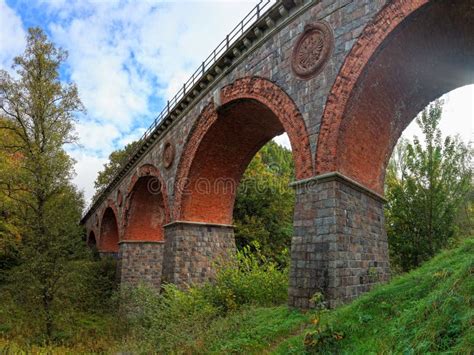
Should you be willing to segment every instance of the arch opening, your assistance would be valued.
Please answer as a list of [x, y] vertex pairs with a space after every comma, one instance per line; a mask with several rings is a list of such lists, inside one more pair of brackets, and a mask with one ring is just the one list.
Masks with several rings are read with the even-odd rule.
[[272, 111], [260, 103], [253, 100], [240, 100], [224, 107], [217, 112], [218, 118], [208, 131], [202, 140], [196, 153], [188, 178], [188, 189], [183, 200], [183, 219], [189, 221], [198, 221], [225, 224], [232, 224], [233, 207], [238, 185], [243, 173], [253, 157], [260, 148], [275, 136], [283, 133], [284, 129]]
[[126, 225], [124, 233], [124, 241], [164, 241], [164, 225], [166, 221], [166, 214], [165, 203], [162, 191], [162, 185], [159, 179], [154, 176], [142, 176], [136, 181], [132, 189], [128, 198], [129, 202], [126, 212]]
[[87, 245], [90, 246], [88, 247], [92, 249], [97, 247], [97, 243], [94, 231], [90, 231], [89, 236], [88, 234]]
[[[394, 147], [405, 128], [430, 102], [459, 87], [474, 83], [474, 11], [472, 11], [472, 0], [456, 0], [454, 1], [440, 1], [427, 3], [414, 10], [410, 4], [401, 4], [399, 8], [409, 7], [407, 16], [381, 41], [373, 54], [363, 60], [360, 53], [364, 43], [378, 40], [376, 32], [368, 30], [362, 34], [352, 53], [349, 54], [332, 91], [332, 96], [345, 91], [350, 94], [338, 102], [333, 98], [329, 97], [323, 118], [316, 158], [316, 171], [320, 174], [333, 171], [337, 171], [353, 179], [379, 194], [383, 194], [386, 167]], [[351, 79], [349, 73], [354, 69], [356, 61], [363, 68], [358, 76]], [[384, 19], [384, 9], [379, 17]], [[390, 13], [390, 8], [386, 8], [385, 14]], [[343, 76], [350, 77], [344, 82]]]
[[99, 244], [99, 252], [119, 253], [119, 240], [118, 225], [116, 216], [114, 211], [111, 207], [107, 207], [103, 215], [101, 224]]
[[293, 102], [279, 87], [265, 79], [254, 77], [240, 79], [221, 90], [221, 106], [216, 109], [212, 102], [203, 110], [194, 127], [188, 140], [178, 168], [176, 191], [175, 218], [179, 220], [229, 225], [233, 219], [233, 209], [238, 185], [245, 170], [256, 153], [271, 139], [286, 132], [291, 143], [296, 177], [300, 179], [312, 176], [313, 172], [308, 136], [303, 119]]

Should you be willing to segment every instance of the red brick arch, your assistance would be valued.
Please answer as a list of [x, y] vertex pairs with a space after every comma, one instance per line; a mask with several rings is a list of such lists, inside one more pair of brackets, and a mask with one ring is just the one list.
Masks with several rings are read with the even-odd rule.
[[98, 242], [98, 250], [101, 252], [111, 252], [115, 253], [119, 251], [119, 244], [120, 236], [119, 223], [118, 216], [119, 216], [117, 208], [114, 202], [109, 198], [105, 207], [102, 212], [100, 220], [100, 234]]
[[166, 186], [158, 169], [154, 165], [148, 164], [144, 164], [138, 168], [132, 177], [128, 186], [122, 216], [122, 222], [124, 230], [124, 234], [123, 239], [127, 241], [133, 240], [138, 241], [160, 241], [164, 239], [164, 234], [163, 225], [169, 222], [170, 217], [168, 205], [168, 200]]
[[266, 79], [258, 77], [247, 77], [235, 81], [233, 84], [224, 87], [221, 92], [221, 104], [223, 105], [244, 99], [253, 99], [262, 103], [268, 107], [277, 117], [289, 137], [292, 149], [293, 158], [295, 163], [295, 174], [297, 179], [310, 178], [313, 174], [313, 166], [309, 138], [303, 118], [296, 105], [290, 97], [278, 86], [272, 82]]
[[440, 1], [416, 0], [394, 0], [384, 7], [370, 24], [365, 28], [345, 60], [328, 97], [323, 117], [317, 146], [315, 170], [317, 174], [338, 171], [382, 194], [386, 166], [394, 146], [405, 127], [429, 102], [458, 87], [471, 83], [473, 79], [473, 15], [468, 0]]
[[[175, 188], [175, 203], [174, 215], [176, 220], [187, 220], [228, 224], [232, 222], [232, 213], [236, 187], [244, 170], [257, 151], [269, 140], [275, 136], [286, 132], [289, 137], [295, 164], [295, 174], [298, 179], [308, 178], [313, 175], [312, 159], [308, 135], [303, 118], [293, 101], [284, 91], [271, 81], [258, 77], [245, 77], [221, 89], [220, 105], [217, 109], [213, 102], [204, 108], [191, 131], [187, 141], [179, 163]], [[197, 193], [196, 190], [214, 189], [212, 194]], [[225, 192], [216, 191], [221, 187]]]

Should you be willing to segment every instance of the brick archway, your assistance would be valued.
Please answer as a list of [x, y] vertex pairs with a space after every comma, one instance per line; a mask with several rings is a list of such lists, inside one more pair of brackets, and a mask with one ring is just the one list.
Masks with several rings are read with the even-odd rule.
[[297, 179], [303, 179], [313, 176], [313, 166], [309, 138], [303, 118], [296, 105], [290, 97], [278, 86], [274, 83], [266, 79], [258, 77], [246, 77], [241, 79], [236, 80], [233, 84], [223, 87], [221, 91], [221, 105], [230, 104], [239, 100], [252, 99], [257, 101], [267, 106], [275, 115], [283, 127], [285, 132], [288, 134], [292, 149], [292, 153], [295, 164], [295, 175]]
[[119, 252], [119, 223], [117, 218], [118, 212], [115, 203], [110, 199], [107, 201], [107, 205], [104, 209], [101, 217], [100, 230], [100, 234], [98, 244], [98, 249], [100, 252], [115, 253]]
[[96, 248], [97, 246], [97, 240], [96, 235], [93, 229], [88, 233], [87, 238], [87, 245], [91, 248]]
[[160, 241], [164, 240], [164, 232], [163, 228], [164, 224], [168, 223], [170, 218], [169, 213], [167, 193], [165, 184], [158, 169], [154, 165], [148, 164], [141, 165], [132, 177], [127, 189], [127, 193], [122, 215], [122, 223], [124, 230], [123, 241]]
[[295, 175], [299, 180], [313, 176], [313, 168], [309, 140], [304, 121], [296, 106], [288, 95], [274, 83], [260, 77], [247, 77], [235, 81], [233, 84], [223, 87], [220, 94], [220, 106], [216, 107], [214, 103], [208, 104], [202, 111], [189, 136], [179, 163], [175, 188], [175, 203], [174, 216], [176, 220], [225, 224], [231, 224], [236, 190], [242, 174], [255, 153], [267, 142], [275, 136], [286, 132], [289, 137], [295, 163]]
[[474, 81], [474, 37], [472, 29], [474, 24], [471, 2], [464, 0], [430, 2], [426, 0], [395, 0], [386, 5], [364, 30], [348, 55], [330, 92], [323, 116], [318, 142], [315, 168], [317, 174], [338, 171], [382, 195], [386, 166], [394, 146], [404, 129], [427, 104], [445, 93]]

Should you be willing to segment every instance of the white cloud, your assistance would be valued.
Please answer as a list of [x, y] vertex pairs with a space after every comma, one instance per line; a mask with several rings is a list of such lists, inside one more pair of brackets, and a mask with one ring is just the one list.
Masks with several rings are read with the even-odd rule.
[[81, 121], [76, 124], [76, 130], [80, 140], [81, 148], [88, 152], [93, 153], [99, 156], [107, 156], [109, 152], [115, 149], [114, 141], [120, 138], [121, 136], [120, 132], [116, 126], [110, 123], [102, 123], [85, 121]]
[[22, 22], [20, 18], [5, 2], [5, 0], [0, 0], [0, 22], [1, 26], [0, 35], [0, 69], [10, 70], [11, 64], [14, 57], [22, 53], [25, 47], [25, 36], [26, 34], [22, 26]]
[[76, 175], [73, 180], [73, 182], [79, 189], [79, 190], [83, 191], [86, 198], [86, 202], [89, 203], [91, 198], [95, 192], [94, 187], [94, 182], [96, 178], [97, 172], [102, 169], [103, 165], [107, 162], [107, 158], [102, 158], [92, 154], [88, 154], [82, 150], [74, 150], [69, 153], [76, 161], [75, 169]]
[[[449, 135], [452, 136], [459, 135], [460, 137], [465, 143], [474, 142], [474, 85], [467, 85], [452, 91], [442, 96], [441, 100], [444, 100], [443, 111], [439, 126], [444, 137]], [[414, 135], [418, 136], [420, 138], [422, 137], [422, 133], [415, 120], [413, 120], [403, 133], [403, 137], [412, 139]]]
[[122, 147], [139, 139], [140, 139], [146, 130], [146, 128], [138, 128], [140, 129], [136, 129], [131, 133], [127, 135], [123, 136], [122, 136], [118, 142], [118, 144]]
[[85, 188], [86, 198], [90, 198], [93, 191], [90, 186], [102, 164], [97, 164], [112, 151], [140, 137], [158, 112], [150, 110], [151, 103], [155, 108], [159, 99], [164, 102], [172, 97], [211, 51], [251, 8], [255, 5], [255, 1], [237, 2], [184, 2], [166, 3], [149, 1], [116, 3], [87, 1], [68, 3], [61, 1], [46, 1], [41, 4], [49, 14], [54, 14], [60, 21], [45, 24], [51, 32], [53, 41], [69, 51], [68, 70], [71, 80], [77, 83], [81, 98], [88, 111], [86, 120], [81, 120], [77, 127], [81, 145], [87, 154], [75, 154], [78, 185]]
[[284, 134], [277, 136], [274, 138], [272, 139], [279, 145], [291, 150], [291, 144], [288, 136], [287, 133], [284, 133]]

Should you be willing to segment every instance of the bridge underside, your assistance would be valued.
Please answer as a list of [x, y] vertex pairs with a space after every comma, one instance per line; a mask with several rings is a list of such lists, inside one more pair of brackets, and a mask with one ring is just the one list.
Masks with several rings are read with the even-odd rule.
[[238, 60], [224, 71], [219, 70], [220, 79], [188, 109], [182, 109], [182, 118], [163, 130], [163, 137], [145, 149], [143, 155], [83, 221], [88, 229], [88, 243], [103, 253], [119, 255], [122, 282], [132, 284], [143, 281], [158, 287], [165, 281], [184, 286], [211, 280], [220, 264], [235, 252], [232, 216], [236, 191], [242, 174], [255, 153], [269, 140], [285, 131], [289, 135], [297, 180], [292, 184], [296, 192], [289, 287], [289, 305], [303, 309], [311, 307], [311, 298], [317, 291], [325, 294], [331, 306], [350, 301], [377, 284], [389, 280], [388, 244], [384, 227], [383, 190], [385, 170], [393, 148], [404, 129], [422, 108], [444, 93], [474, 81], [474, 0], [394, 1], [327, 1], [282, 1], [277, 4], [299, 3], [299, 7], [279, 9], [280, 14], [289, 13], [288, 18], [277, 27], [275, 18], [263, 18], [234, 56], [247, 50], [245, 59]]

